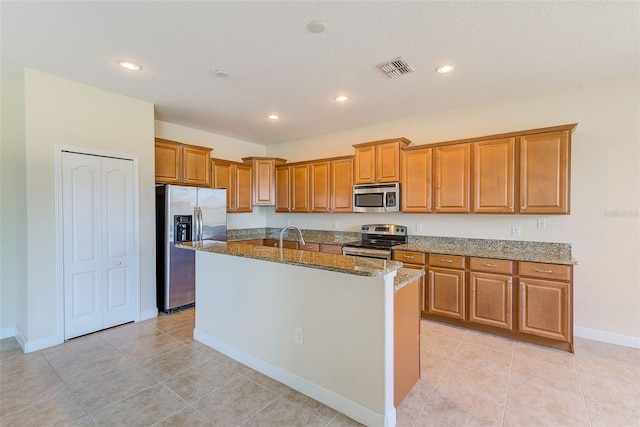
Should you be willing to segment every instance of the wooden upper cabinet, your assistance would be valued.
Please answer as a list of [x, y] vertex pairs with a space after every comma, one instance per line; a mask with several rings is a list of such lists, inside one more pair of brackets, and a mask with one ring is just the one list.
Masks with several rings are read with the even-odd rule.
[[446, 212], [465, 213], [470, 211], [470, 144], [456, 144], [452, 145], [434, 147], [435, 212]]
[[212, 188], [222, 188], [227, 189], [227, 212], [251, 212], [253, 206], [252, 199], [252, 169], [251, 165], [218, 159], [212, 159], [212, 171], [213, 181]]
[[515, 191], [515, 138], [501, 138], [473, 143], [473, 156], [474, 160], [473, 167], [473, 211], [477, 213], [514, 213]]
[[401, 197], [402, 201], [401, 206], [403, 212], [418, 212], [427, 213], [432, 211], [432, 148], [422, 148], [415, 150], [401, 150]]
[[559, 131], [520, 136], [520, 213], [566, 214], [570, 213], [570, 192], [569, 188], [570, 172], [570, 130]]
[[166, 184], [178, 184], [211, 187], [211, 180], [210, 154], [213, 149], [188, 145], [178, 142], [157, 138], [155, 140], [155, 182]]
[[305, 163], [291, 166], [291, 212], [310, 212], [309, 181], [309, 164]]
[[291, 170], [289, 166], [279, 166], [275, 168], [275, 212], [291, 212], [291, 199], [290, 178]]
[[279, 158], [255, 157], [248, 157], [242, 159], [246, 164], [251, 164], [253, 173], [253, 183], [254, 187], [253, 192], [253, 205], [273, 205], [276, 203], [275, 196], [275, 166], [283, 164], [287, 161]]
[[311, 205], [310, 212], [331, 212], [331, 172], [330, 161], [321, 161], [319, 162], [313, 162], [309, 164], [310, 172], [310, 180], [309, 184]]
[[156, 137], [155, 148], [155, 183], [182, 183], [182, 152], [181, 145], [168, 141], [160, 140]]
[[331, 172], [330, 187], [331, 212], [353, 212], [353, 157], [347, 158], [343, 158], [331, 160], [330, 165], [330, 174]]
[[354, 176], [354, 184], [361, 184], [391, 182], [396, 182], [400, 181], [400, 148], [408, 145], [411, 142], [405, 138], [397, 138], [399, 139], [384, 140], [354, 145], [355, 149]]
[[252, 212], [253, 208], [253, 175], [252, 166], [244, 164], [237, 164], [235, 167], [235, 208], [236, 208], [235, 212]]
[[196, 186], [203, 186], [210, 187], [211, 183], [210, 155], [211, 149], [200, 147], [188, 146], [184, 145], [183, 148], [183, 183]]

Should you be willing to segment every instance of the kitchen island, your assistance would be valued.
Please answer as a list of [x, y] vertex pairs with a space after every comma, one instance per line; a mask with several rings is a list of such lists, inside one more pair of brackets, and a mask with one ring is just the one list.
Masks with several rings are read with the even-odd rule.
[[[196, 322], [194, 338], [232, 358], [329, 406], [368, 426], [395, 426], [395, 408], [417, 380], [419, 375], [419, 316], [417, 280], [422, 272], [403, 269], [399, 262], [223, 242], [191, 242], [179, 247], [196, 250]], [[394, 359], [407, 359], [399, 364], [394, 364]], [[394, 314], [402, 315], [394, 325]], [[405, 332], [394, 334], [394, 326]], [[394, 310], [394, 304], [403, 306]]]

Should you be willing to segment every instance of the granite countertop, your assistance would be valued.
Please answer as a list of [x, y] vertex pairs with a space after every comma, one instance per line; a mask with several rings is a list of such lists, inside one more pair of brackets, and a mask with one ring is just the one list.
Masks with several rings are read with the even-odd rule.
[[442, 245], [426, 242], [411, 242], [407, 244], [399, 245], [393, 247], [394, 251], [398, 250], [427, 253], [478, 257], [542, 263], [569, 265], [574, 265], [578, 262], [572, 257], [570, 253], [559, 251], [545, 251], [546, 247], [537, 248], [539, 251], [534, 248], [502, 247], [475, 245]]
[[397, 291], [403, 287], [416, 280], [425, 274], [424, 270], [419, 269], [405, 268], [400, 268], [397, 273], [394, 279], [394, 291]]
[[252, 245], [239, 242], [204, 241], [178, 243], [177, 247], [194, 250], [211, 252], [281, 263], [320, 269], [362, 276], [381, 277], [390, 272], [397, 270], [402, 267], [402, 262], [359, 257], [346, 256], [335, 254], [280, 248]]
[[[302, 230], [304, 239], [306, 243], [330, 244], [340, 245], [360, 241], [360, 233], [354, 232], [341, 232], [317, 230]], [[240, 229], [232, 230], [228, 230], [228, 241], [233, 242], [239, 242], [244, 240], [259, 239], [279, 239], [281, 229], [275, 228], [260, 228], [256, 229], [248, 229], [244, 230]], [[285, 234], [283, 241], [298, 241], [299, 237], [295, 230], [288, 230]]]

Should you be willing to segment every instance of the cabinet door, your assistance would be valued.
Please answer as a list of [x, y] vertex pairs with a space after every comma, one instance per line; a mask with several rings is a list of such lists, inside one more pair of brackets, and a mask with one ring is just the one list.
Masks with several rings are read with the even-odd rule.
[[331, 161], [331, 208], [332, 212], [353, 212], [353, 158], [339, 160]]
[[291, 166], [291, 212], [310, 212], [309, 199], [309, 164], [301, 164], [297, 165]]
[[399, 142], [392, 142], [383, 144], [376, 145], [376, 182], [398, 182], [400, 179], [400, 163]]
[[311, 212], [328, 212], [331, 210], [330, 185], [330, 161], [324, 161], [322, 162], [315, 162], [310, 164], [310, 181], [309, 185], [310, 189]]
[[421, 212], [426, 213], [431, 212], [432, 200], [431, 182], [432, 168], [432, 149], [428, 148], [416, 150], [401, 151], [401, 161], [402, 177], [401, 182], [402, 212]]
[[457, 144], [448, 146], [436, 147], [434, 150], [435, 162], [434, 166], [435, 180], [435, 208], [436, 212], [455, 212], [462, 213], [470, 211], [469, 201], [470, 191], [469, 183], [470, 179], [470, 144]]
[[368, 145], [370, 146], [358, 147], [355, 150], [354, 180], [354, 184], [359, 184], [376, 183], [376, 145]]
[[445, 269], [437, 268], [432, 268], [429, 270], [428, 303], [428, 313], [435, 314], [463, 320], [466, 318], [465, 311], [465, 272], [460, 270]]
[[514, 201], [515, 183], [514, 178], [515, 156], [515, 138], [504, 138], [493, 140], [477, 142], [473, 144], [474, 158], [473, 179], [474, 195], [474, 212], [481, 213], [514, 213]]
[[182, 147], [181, 145], [161, 140], [156, 140], [155, 145], [155, 183], [182, 183]]
[[567, 342], [571, 342], [572, 338], [571, 323], [571, 289], [569, 283], [526, 278], [522, 277], [520, 281], [519, 324], [519, 331], [525, 333]]
[[570, 212], [569, 178], [570, 174], [569, 168], [570, 162], [570, 131], [560, 131], [524, 136], [520, 138], [520, 213], [544, 213], [565, 214]]
[[254, 194], [254, 205], [273, 205], [275, 202], [275, 194], [274, 177], [275, 159], [253, 159], [253, 176], [255, 189]]
[[210, 155], [211, 149], [189, 146], [183, 146], [183, 183], [191, 185], [211, 187], [211, 182]]
[[474, 272], [470, 272], [469, 320], [473, 322], [484, 324], [506, 329], [512, 329], [512, 280], [511, 276]]
[[239, 164], [234, 166], [234, 175], [235, 189], [234, 193], [235, 205], [235, 212], [252, 212], [253, 202], [252, 192], [253, 188], [252, 177], [252, 167], [249, 165]]
[[275, 212], [289, 212], [291, 209], [291, 193], [290, 174], [291, 168], [287, 166], [284, 166], [275, 168], [275, 185], [276, 189], [275, 196]]
[[235, 178], [233, 165], [230, 163], [213, 160], [212, 163], [212, 188], [219, 189], [227, 189], [227, 212], [234, 212], [236, 207], [235, 190], [234, 182]]

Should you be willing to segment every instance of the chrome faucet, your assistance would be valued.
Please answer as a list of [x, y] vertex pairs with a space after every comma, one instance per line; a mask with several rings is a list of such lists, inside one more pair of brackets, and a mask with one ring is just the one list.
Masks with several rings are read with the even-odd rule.
[[287, 225], [289, 226], [284, 227], [281, 231], [279, 239], [279, 247], [282, 248], [283, 246], [283, 238], [285, 231], [291, 228], [297, 230], [299, 234], [300, 237], [299, 242], [301, 245], [305, 245], [305, 243], [304, 239], [302, 235], [302, 231], [297, 226], [291, 225]]

